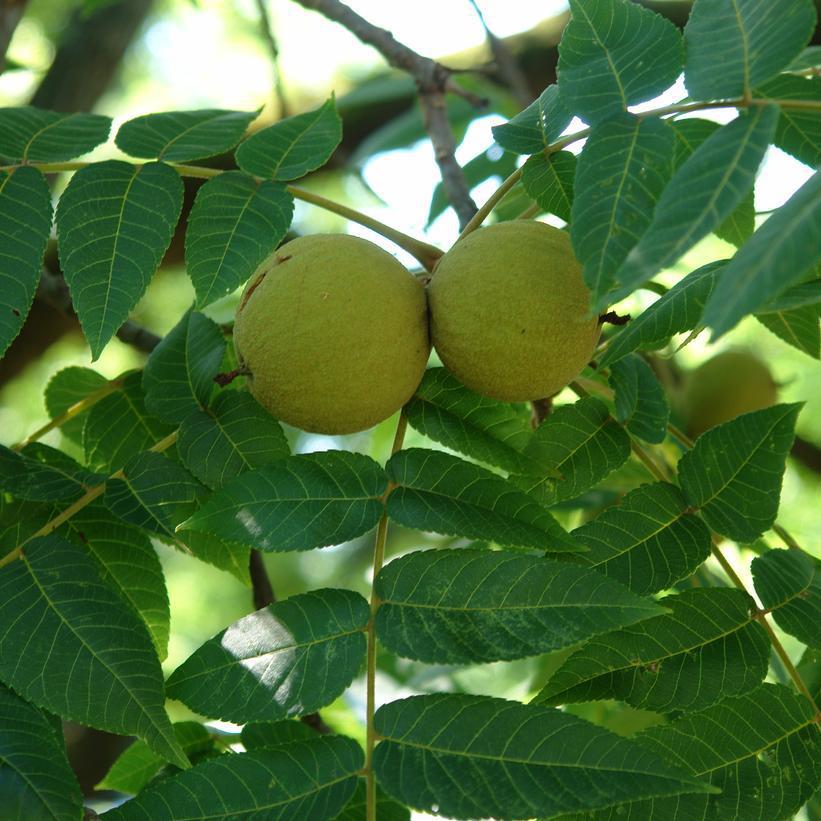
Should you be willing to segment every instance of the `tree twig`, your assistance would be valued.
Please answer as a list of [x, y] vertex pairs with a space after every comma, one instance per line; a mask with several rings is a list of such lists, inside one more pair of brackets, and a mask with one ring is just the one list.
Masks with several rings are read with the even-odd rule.
[[279, 64], [279, 48], [276, 40], [265, 0], [255, 0], [260, 19], [260, 32], [270, 53], [272, 66], [274, 94], [278, 106], [280, 119], [288, 116], [289, 108], [284, 90], [283, 80]]
[[475, 12], [484, 30], [499, 75], [513, 94], [519, 104], [524, 108], [532, 101], [532, 96], [526, 76], [503, 40], [495, 35], [488, 25], [477, 0], [468, 0]]
[[477, 208], [470, 195], [470, 189], [463, 172], [455, 158], [455, 139], [447, 116], [445, 93], [450, 92], [461, 96], [477, 106], [483, 106], [486, 101], [458, 85], [453, 79], [451, 71], [436, 61], [421, 55], [395, 39], [392, 33], [369, 22], [339, 0], [294, 0], [302, 7], [319, 12], [327, 18], [343, 26], [360, 40], [376, 49], [390, 65], [411, 75], [416, 82], [426, 128], [433, 144], [435, 158], [440, 170], [445, 192], [463, 228], [476, 212]]
[[[37, 290], [37, 298], [64, 314], [71, 317], [76, 316], [73, 306], [69, 289], [63, 277], [45, 269], [41, 272], [41, 276]], [[159, 336], [135, 322], [128, 319], [115, 334], [120, 340], [145, 353], [149, 353], [154, 350], [161, 340]]]

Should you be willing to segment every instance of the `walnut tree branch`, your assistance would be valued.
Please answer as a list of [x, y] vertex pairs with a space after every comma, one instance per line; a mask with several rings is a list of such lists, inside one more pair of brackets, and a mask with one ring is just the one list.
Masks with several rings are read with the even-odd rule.
[[433, 145], [435, 158], [441, 174], [445, 191], [463, 227], [477, 211], [462, 169], [455, 159], [455, 139], [447, 116], [445, 93], [450, 92], [466, 98], [476, 106], [484, 105], [485, 101], [460, 86], [454, 81], [450, 70], [436, 61], [419, 54], [395, 39], [392, 33], [369, 22], [339, 0], [294, 0], [302, 7], [319, 12], [327, 18], [343, 26], [360, 40], [376, 49], [390, 65], [411, 75], [416, 83], [423, 112], [425, 125]]
[[[41, 273], [36, 295], [38, 299], [51, 306], [66, 316], [75, 317], [75, 313], [68, 287], [63, 277], [44, 269]], [[149, 353], [155, 349], [161, 340], [159, 336], [135, 322], [127, 320], [115, 334], [123, 342], [145, 353]]]
[[491, 51], [498, 75], [508, 87], [518, 102], [524, 109], [533, 99], [525, 73], [502, 39], [496, 36], [487, 23], [477, 0], [468, 0], [475, 12], [485, 32], [486, 38]]

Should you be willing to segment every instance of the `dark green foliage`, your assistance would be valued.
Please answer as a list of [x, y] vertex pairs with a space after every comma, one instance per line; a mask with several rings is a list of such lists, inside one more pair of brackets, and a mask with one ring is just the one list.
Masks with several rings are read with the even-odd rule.
[[[468, 188], [507, 177], [480, 216], [501, 221], [536, 215], [564, 220], [591, 294], [590, 314], [553, 321], [601, 323], [601, 341], [569, 388], [531, 403], [499, 403], [467, 389], [443, 367], [430, 367], [403, 408], [394, 442], [390, 423], [350, 439], [313, 437], [280, 425], [249, 393], [226, 320], [243, 284], [269, 266], [294, 217], [294, 198], [315, 202], [324, 182], [312, 179], [308, 191], [288, 183], [325, 165], [342, 139], [342, 123], [333, 97], [313, 111], [295, 113], [242, 138], [259, 112], [210, 109], [149, 113], [123, 123], [113, 142], [134, 160], [72, 161], [107, 141], [110, 118], [25, 108], [0, 108], [0, 353], [21, 331], [38, 286], [55, 210], [57, 252], [92, 359], [97, 359], [146, 291], [177, 230], [185, 176], [200, 185], [181, 230], [195, 306], [162, 322], [172, 328], [135, 368], [111, 380], [110, 365], [54, 367], [43, 398], [50, 423], [21, 442], [0, 444], [0, 818], [80, 820], [84, 801], [66, 756], [63, 719], [134, 738], [97, 787], [122, 794], [104, 818], [155, 821], [212, 818], [408, 821], [412, 809], [450, 817], [582, 821], [789, 821], [805, 806], [808, 819], [820, 817], [821, 592], [818, 557], [777, 522], [781, 494], [815, 517], [814, 499], [794, 498], [804, 476], [785, 472], [797, 429], [810, 440], [818, 427], [796, 400], [812, 381], [777, 375], [791, 402], [737, 416], [691, 441], [680, 431], [680, 347], [710, 327], [714, 341], [751, 315], [814, 368], [821, 353], [821, 180], [817, 171], [773, 214], [754, 213], [763, 159], [773, 144], [813, 169], [821, 158], [819, 47], [806, 49], [816, 18], [813, 0], [695, 0], [685, 32], [634, 0], [573, 0], [560, 44], [557, 82], [493, 132], [495, 141], [463, 168]], [[343, 115], [378, 102], [403, 109], [358, 145], [346, 168], [357, 174], [378, 151], [409, 148], [424, 136], [430, 111], [404, 109], [415, 82], [392, 74], [366, 81], [340, 101]], [[515, 112], [509, 92], [467, 72], [450, 76], [441, 110], [459, 139], [478, 117]], [[208, 562], [248, 586], [246, 606], [226, 616], [190, 558]], [[434, 250], [321, 196], [323, 206], [377, 228], [436, 275]], [[208, 608], [217, 616], [182, 655], [176, 617]], [[689, 98], [671, 105], [649, 102], [683, 74]], [[427, 218], [433, 221], [452, 204], [444, 182], [432, 190]], [[486, 111], [451, 93], [452, 82], [490, 99]], [[305, 305], [294, 304], [287, 332], [299, 336]], [[186, 165], [234, 150], [237, 169], [218, 161]], [[325, 178], [348, 187], [340, 161]], [[299, 211], [298, 234], [315, 230], [307, 212]], [[15, 400], [2, 420], [32, 411]]]

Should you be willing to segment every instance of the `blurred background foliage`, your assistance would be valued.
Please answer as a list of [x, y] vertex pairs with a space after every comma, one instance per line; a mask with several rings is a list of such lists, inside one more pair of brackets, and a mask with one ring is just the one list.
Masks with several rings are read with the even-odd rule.
[[[450, 208], [428, 220], [439, 177], [410, 78], [387, 69], [378, 54], [339, 27], [287, 0], [16, 0], [1, 13], [20, 12], [0, 79], [0, 106], [32, 104], [57, 110], [93, 110], [114, 117], [114, 129], [135, 115], [165, 110], [203, 108], [262, 109], [253, 129], [316, 106], [334, 92], [344, 124], [344, 141], [329, 165], [305, 181], [306, 187], [447, 249], [458, 233], [457, 218]], [[483, 155], [472, 196], [481, 204], [515, 164], [494, 145], [490, 128], [512, 116], [555, 79], [558, 40], [568, 15], [564, 0], [417, 0], [411, 3], [380, 0], [350, 0], [354, 9], [421, 53], [465, 70], [459, 81], [488, 101], [480, 110], [459, 98], [448, 103], [461, 163]], [[769, 364], [784, 401], [806, 400], [797, 428], [806, 450], [787, 465], [779, 520], [805, 548], [821, 557], [817, 523], [821, 492], [821, 365], [748, 318], [714, 348], [703, 334], [674, 354], [675, 348], [659, 353], [658, 367], [674, 402], [682, 374], [724, 347], [748, 347]], [[47, 381], [66, 365], [90, 365], [90, 355], [76, 322], [39, 297], [23, 332], [0, 364], [0, 436], [5, 444], [16, 442], [48, 419], [42, 400]], [[233, 577], [158, 544], [168, 578], [173, 632], [166, 668], [172, 670], [203, 641], [251, 609], [250, 591]], [[559, 656], [461, 669], [431, 667], [383, 655], [377, 691], [384, 700], [433, 688], [525, 698], [561, 660]], [[304, 553], [269, 554], [265, 558], [278, 598], [322, 586], [342, 586], [368, 593], [372, 543], [371, 535], [347, 545]], [[183, 266], [183, 234], [180, 230], [133, 319], [158, 335], [168, 332], [194, 299]], [[758, 220], [786, 200], [812, 172], [776, 148], [769, 149], [756, 189]], [[395, 420], [388, 420], [369, 433], [333, 438], [288, 431], [296, 452], [344, 447], [384, 460], [389, 451]], [[365, 228], [299, 202], [292, 228], [295, 233], [350, 232], [381, 243], [411, 267], [411, 259]], [[654, 715], [604, 702], [573, 707], [574, 711], [626, 734], [657, 720]], [[360, 737], [365, 685], [360, 681], [322, 718], [336, 728]], [[668, 285], [705, 262], [730, 256], [735, 249], [711, 235], [657, 281]], [[115, 338], [94, 367], [108, 378], [143, 364], [146, 355]], [[415, 548], [448, 544], [450, 540], [391, 527], [388, 557]], [[517, 82], [495, 62], [477, 4], [489, 29], [503, 41], [517, 68]], [[682, 26], [690, 9], [687, 0], [639, 0]], [[643, 480], [642, 468], [632, 465], [610, 476], [605, 485], [617, 494]], [[207, 309], [216, 321], [230, 322], [238, 298], [236, 293]], [[635, 315], [657, 297], [642, 290], [616, 308]], [[564, 525], [574, 527], [592, 513], [579, 507], [560, 512]], [[121, 156], [111, 143], [94, 152], [94, 160]], [[186, 209], [191, 207], [197, 183], [186, 179]], [[405, 445], [434, 445], [411, 430]], [[43, 440], [58, 447], [68, 447], [57, 431]], [[180, 704], [172, 706], [173, 719], [189, 717]], [[220, 156], [207, 163], [227, 168], [231, 158]], [[747, 567], [749, 559], [736, 554], [737, 567]], [[685, 94], [681, 85], [669, 97], [678, 100]], [[56, 253], [46, 261], [56, 274]]]

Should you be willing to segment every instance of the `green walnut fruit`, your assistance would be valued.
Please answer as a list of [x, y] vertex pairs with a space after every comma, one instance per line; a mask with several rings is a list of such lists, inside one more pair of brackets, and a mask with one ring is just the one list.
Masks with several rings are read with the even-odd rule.
[[552, 396], [568, 384], [589, 362], [599, 335], [599, 320], [590, 314], [589, 295], [567, 233], [540, 222], [517, 220], [481, 228], [456, 244], [439, 262], [428, 288], [432, 342], [443, 363], [464, 385], [481, 394], [504, 401], [526, 401]]
[[389, 417], [409, 399], [421, 380], [430, 352], [424, 287], [390, 254], [367, 240], [347, 235], [311, 235], [291, 241], [279, 248], [247, 284], [235, 316], [234, 341], [240, 366], [248, 371], [251, 394], [276, 418], [307, 431], [328, 434], [343, 434], [364, 430]]
[[729, 350], [715, 356], [690, 373], [686, 378], [682, 399], [682, 411], [687, 429], [691, 436], [696, 437], [708, 429], [734, 418], [741, 414], [769, 407], [777, 402], [777, 387], [767, 366], [752, 353], [741, 350]]

